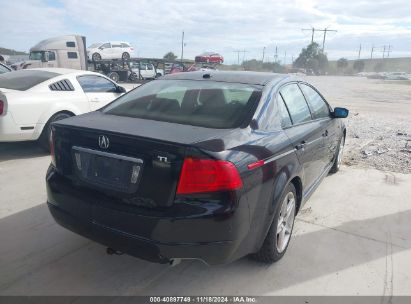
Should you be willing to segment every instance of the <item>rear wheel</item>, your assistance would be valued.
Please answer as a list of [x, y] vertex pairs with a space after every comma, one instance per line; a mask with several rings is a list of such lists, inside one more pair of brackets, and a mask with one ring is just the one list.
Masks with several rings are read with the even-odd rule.
[[339, 171], [342, 161], [343, 155], [343, 151], [345, 143], [345, 136], [343, 136], [340, 141], [338, 148], [338, 149], [336, 152], [336, 154], [333, 165], [330, 170], [329, 172], [331, 173], [335, 173]]
[[291, 238], [296, 212], [297, 197], [295, 188], [293, 184], [288, 184], [283, 194], [277, 207], [275, 215], [271, 226], [262, 246], [258, 252], [252, 256], [257, 260], [266, 263], [272, 263], [277, 261], [283, 257], [288, 247]]
[[130, 54], [126, 52], [125, 51], [122, 55], [122, 59], [126, 60], [130, 59]]
[[115, 82], [118, 82], [120, 77], [119, 78], [119, 74], [116, 72], [112, 72], [108, 74], [108, 77]]
[[50, 152], [50, 148], [49, 141], [51, 133], [51, 123], [62, 119], [68, 118], [72, 116], [74, 116], [69, 113], [65, 112], [60, 112], [52, 116], [46, 124], [38, 140], [39, 145], [45, 150], [45, 151]]
[[98, 53], [94, 53], [92, 56], [92, 60], [95, 61], [100, 61], [101, 59], [101, 55]]

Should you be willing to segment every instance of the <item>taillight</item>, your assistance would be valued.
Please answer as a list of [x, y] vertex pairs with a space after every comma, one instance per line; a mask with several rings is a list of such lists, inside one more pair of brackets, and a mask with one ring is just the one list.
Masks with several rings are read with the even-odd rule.
[[237, 169], [231, 162], [219, 160], [211, 160], [190, 158], [186, 158], [184, 161], [177, 190], [177, 194], [184, 194], [199, 193], [220, 191], [229, 190], [234, 190], [242, 187], [243, 184]]
[[0, 115], [4, 115], [3, 114], [5, 108], [4, 101], [0, 100]]
[[55, 154], [54, 136], [54, 132], [53, 129], [51, 129], [49, 141], [50, 147], [51, 162], [54, 166], [56, 165]]

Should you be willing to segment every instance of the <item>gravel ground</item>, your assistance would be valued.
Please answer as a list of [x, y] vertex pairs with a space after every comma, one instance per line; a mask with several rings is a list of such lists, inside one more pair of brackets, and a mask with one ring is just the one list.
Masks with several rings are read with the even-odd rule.
[[411, 82], [403, 81], [392, 81], [374, 80], [358, 77], [343, 77], [324, 76], [320, 77], [307, 77], [307, 80], [316, 86], [333, 106], [346, 106], [350, 111], [349, 117], [346, 121], [347, 129], [347, 136], [344, 159], [344, 163], [349, 166], [372, 167], [380, 170], [407, 173], [411, 173]]

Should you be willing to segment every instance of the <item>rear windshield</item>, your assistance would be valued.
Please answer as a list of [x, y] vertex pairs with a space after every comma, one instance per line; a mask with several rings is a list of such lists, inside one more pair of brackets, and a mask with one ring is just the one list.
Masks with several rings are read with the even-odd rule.
[[177, 123], [181, 124], [199, 126], [210, 128], [234, 128], [240, 126], [255, 108], [255, 106], [261, 96], [261, 87], [252, 85], [210, 81], [206, 80], [202, 81], [188, 80], [154, 80], [124, 95], [101, 110], [105, 113], [115, 115]]
[[0, 75], [0, 88], [15, 90], [20, 90], [22, 91], [27, 90], [40, 83], [57, 76], [61, 74], [52, 72], [33, 70], [20, 70], [15, 72], [5, 73]]

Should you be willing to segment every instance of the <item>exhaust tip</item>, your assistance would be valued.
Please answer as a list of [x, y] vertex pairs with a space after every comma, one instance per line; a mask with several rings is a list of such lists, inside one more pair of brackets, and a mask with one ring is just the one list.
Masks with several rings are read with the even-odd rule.
[[172, 259], [169, 261], [169, 265], [172, 267], [176, 266], [181, 263], [182, 260], [177, 258], [178, 259]]
[[110, 247], [107, 247], [106, 252], [109, 255], [122, 255], [123, 253], [123, 252], [116, 250]]

